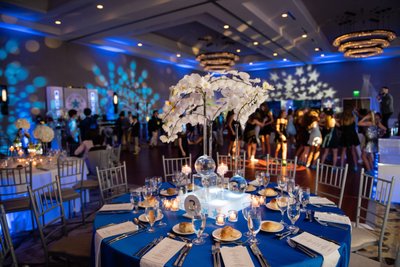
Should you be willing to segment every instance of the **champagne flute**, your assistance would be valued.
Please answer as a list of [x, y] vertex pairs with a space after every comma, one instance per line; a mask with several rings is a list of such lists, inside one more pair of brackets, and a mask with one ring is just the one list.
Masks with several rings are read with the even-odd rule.
[[283, 219], [284, 218], [284, 214], [287, 209], [288, 203], [288, 197], [281, 195], [277, 197], [276, 200], [277, 205], [281, 213], [281, 219], [280, 223], [283, 225], [287, 225], [286, 224]]
[[261, 213], [259, 209], [251, 209], [248, 214], [248, 218], [247, 222], [248, 228], [251, 233], [251, 236], [248, 241], [249, 241], [250, 244], [255, 244], [259, 243], [256, 237], [261, 228]]
[[145, 212], [145, 217], [150, 225], [150, 228], [148, 228], [147, 232], [151, 233], [155, 232], [155, 231], [154, 227], [153, 227], [157, 217], [157, 209], [159, 208], [152, 206], [148, 206], [150, 207], [146, 207]]
[[140, 192], [137, 191], [133, 189], [131, 189], [130, 192], [130, 202], [133, 204], [134, 208], [133, 213], [135, 214], [139, 213], [138, 206], [139, 206], [140, 196]]
[[290, 221], [291, 221], [291, 225], [287, 227], [292, 233], [296, 232], [299, 229], [296, 225], [295, 227], [295, 223], [298, 219], [300, 215], [300, 203], [293, 198], [290, 198], [288, 203], [287, 210], [287, 215]]
[[194, 230], [196, 234], [197, 237], [196, 238], [192, 240], [192, 243], [196, 245], [201, 245], [205, 243], [205, 241], [202, 236], [202, 234], [205, 228], [205, 218], [204, 214], [200, 213], [196, 213], [193, 217], [192, 221]]
[[306, 187], [304, 187], [300, 189], [300, 199], [302, 207], [301, 212], [306, 212], [307, 210], [306, 208], [309, 202], [310, 198], [310, 188]]
[[[245, 202], [243, 203], [242, 204], [242, 214], [245, 220], [248, 220], [248, 216], [249, 212], [251, 209], [251, 202]], [[250, 237], [251, 236], [251, 232], [249, 231], [248, 231], [243, 234], [247, 237]]]
[[281, 175], [279, 176], [278, 176], [277, 180], [278, 186], [281, 190], [281, 194], [283, 195], [283, 191], [287, 185], [287, 181], [285, 176]]

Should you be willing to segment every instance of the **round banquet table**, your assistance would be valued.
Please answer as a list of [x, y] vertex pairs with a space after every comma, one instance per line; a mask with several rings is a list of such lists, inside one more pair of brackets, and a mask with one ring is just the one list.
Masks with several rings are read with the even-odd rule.
[[[158, 222], [155, 223], [155, 233], [142, 232], [132, 236], [110, 244], [103, 242], [113, 238], [111, 237], [104, 239], [101, 245], [101, 267], [114, 266], [140, 266], [140, 258], [132, 255], [149, 243], [155, 238], [161, 236], [167, 236], [167, 232], [172, 232], [172, 227], [179, 222], [191, 220], [181, 216], [186, 212], [182, 210], [176, 212], [168, 211], [164, 212], [164, 216], [163, 221], [167, 223], [167, 226], [161, 227], [157, 226]], [[292, 248], [286, 243], [286, 239], [279, 240], [275, 238], [275, 234], [261, 231], [257, 234], [257, 238], [260, 242], [258, 245], [261, 251], [271, 266], [309, 266], [318, 267], [322, 265], [323, 259], [320, 255], [315, 258], [311, 258], [297, 249]], [[318, 236], [322, 236], [337, 241], [340, 245], [339, 252], [341, 256], [337, 265], [342, 267], [348, 265], [350, 255], [351, 233], [350, 227], [346, 230], [334, 227], [321, 225], [314, 220], [311, 222], [305, 220], [305, 215], [303, 212], [295, 225], [302, 230]], [[204, 245], [194, 245], [187, 257], [183, 265], [194, 267], [199, 266], [204, 267], [213, 266], [213, 260], [211, 252], [211, 247], [213, 243], [212, 236], [212, 232], [216, 229], [222, 227], [215, 224], [215, 219], [209, 218], [208, 217], [205, 232], [209, 234]], [[121, 223], [130, 220], [144, 213], [144, 209], [140, 209], [138, 214], [129, 213], [107, 214], [97, 214], [94, 223], [94, 231], [100, 227], [112, 223]], [[281, 218], [281, 211], [274, 211], [262, 206], [262, 220], [270, 220], [279, 222]], [[247, 224], [243, 217], [240, 211], [238, 222], [232, 223], [227, 221], [225, 225], [230, 225], [237, 229], [243, 233], [248, 231]], [[318, 211], [332, 212], [344, 214], [339, 208], [331, 207], [327, 207], [317, 208], [308, 204], [307, 209]], [[128, 193], [114, 200], [114, 203], [129, 202], [130, 199]], [[255, 266], [261, 266], [249, 248], [247, 248]], [[178, 253], [164, 266], [172, 266], [179, 253]], [[172, 187], [168, 184], [163, 184], [163, 188]], [[285, 212], [285, 222], [290, 224]], [[239, 240], [246, 241], [247, 237], [244, 236]], [[265, 203], [270, 202], [271, 198], [267, 198]], [[195, 238], [194, 234], [185, 237]], [[269, 187], [274, 186], [271, 183]]]

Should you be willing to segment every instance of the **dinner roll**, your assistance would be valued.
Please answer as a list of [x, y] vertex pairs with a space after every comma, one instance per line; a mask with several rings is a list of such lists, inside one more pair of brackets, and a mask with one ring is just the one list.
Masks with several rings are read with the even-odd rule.
[[263, 195], [266, 196], [272, 196], [276, 194], [275, 190], [274, 190], [270, 188], [266, 188], [265, 190], [264, 188]]
[[261, 228], [263, 229], [261, 230], [268, 231], [278, 231], [281, 227], [281, 225], [279, 223], [268, 221], [264, 222], [263, 221]]
[[193, 224], [189, 222], [183, 222], [179, 223], [179, 231], [183, 233], [190, 233], [194, 232]]
[[174, 195], [176, 193], [176, 189], [174, 188], [168, 188], [167, 190], [167, 194], [170, 195]]
[[236, 231], [235, 230], [233, 227], [229, 226], [225, 226], [221, 231], [221, 239], [230, 239], [239, 237], [240, 234]]

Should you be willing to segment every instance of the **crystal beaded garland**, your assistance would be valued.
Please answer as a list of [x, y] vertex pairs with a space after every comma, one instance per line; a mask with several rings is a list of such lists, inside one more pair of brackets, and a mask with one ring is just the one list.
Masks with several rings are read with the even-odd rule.
[[203, 175], [208, 175], [213, 174], [216, 168], [216, 164], [212, 157], [211, 157], [207, 155], [203, 155], [198, 158], [195, 163], [195, 169], [198, 174]]

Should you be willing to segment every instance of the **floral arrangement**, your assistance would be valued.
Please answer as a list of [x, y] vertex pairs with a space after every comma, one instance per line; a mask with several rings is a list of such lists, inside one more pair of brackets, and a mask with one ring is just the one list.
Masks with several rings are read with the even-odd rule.
[[239, 121], [242, 126], [244, 126], [249, 116], [267, 99], [269, 90], [274, 88], [265, 81], [262, 85], [260, 79], [251, 79], [249, 73], [234, 71], [228, 71], [220, 73], [210, 73], [204, 76], [197, 74], [186, 75], [174, 86], [170, 87], [170, 97], [166, 104], [163, 108], [163, 112], [160, 116], [164, 123], [163, 128], [167, 134], [160, 137], [161, 142], [170, 142], [176, 139], [179, 132], [182, 131], [182, 126], [188, 123], [193, 125], [202, 124], [213, 121], [223, 112], [233, 110], [235, 115], [235, 120]]
[[53, 129], [45, 125], [38, 125], [35, 129], [33, 133], [35, 138], [41, 141], [42, 142], [47, 143], [52, 141], [54, 137], [54, 133]]
[[15, 123], [15, 125], [17, 129], [22, 129], [20, 128], [27, 130], [30, 128], [30, 123], [25, 119], [18, 119]]

